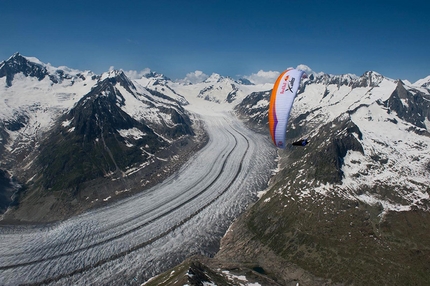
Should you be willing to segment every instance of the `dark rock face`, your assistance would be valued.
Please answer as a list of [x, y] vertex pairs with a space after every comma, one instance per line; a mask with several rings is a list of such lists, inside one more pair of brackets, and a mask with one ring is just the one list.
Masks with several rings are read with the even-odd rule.
[[384, 77], [381, 75], [374, 72], [369, 71], [365, 73], [357, 80], [355, 80], [349, 85], [353, 88], [362, 87], [375, 87], [379, 85], [383, 79]]
[[397, 113], [398, 117], [418, 127], [426, 129], [425, 123], [425, 119], [430, 120], [430, 96], [422, 93], [416, 89], [414, 94], [410, 91], [406, 90], [404, 86], [401, 81], [398, 81], [397, 87], [391, 95], [389, 99], [384, 102], [384, 106], [388, 107], [390, 111], [393, 111]]
[[231, 84], [232, 88], [232, 90], [227, 96], [226, 101], [229, 103], [231, 103], [236, 100], [237, 93], [239, 89], [233, 84]]
[[243, 101], [235, 107], [236, 114], [243, 118], [253, 125], [257, 125], [266, 127], [268, 123], [268, 110], [267, 105], [263, 104], [259, 107], [258, 102], [270, 102], [270, 91], [264, 91], [262, 92], [254, 92], [249, 95], [245, 97]]
[[[122, 170], [139, 162], [145, 162], [149, 156], [140, 150], [146, 146], [151, 146], [146, 148], [148, 153], [153, 153], [168, 143], [162, 140], [147, 126], [131, 117], [120, 108], [124, 98], [113, 85], [113, 80], [107, 79], [96, 88], [82, 98], [74, 108], [59, 121], [62, 122], [70, 122], [66, 127], [59, 125], [56, 132], [51, 133], [41, 146], [39, 160], [43, 170], [43, 188], [48, 189], [60, 190], [64, 188], [78, 188], [80, 183]], [[127, 141], [119, 134], [118, 130], [126, 130], [135, 128], [141, 131], [144, 136], [138, 139], [128, 138]], [[127, 142], [132, 145], [132, 147], [127, 147]], [[108, 95], [103, 97], [102, 93]]]
[[[325, 184], [340, 184], [344, 176], [342, 169], [344, 162], [344, 158], [348, 151], [356, 151], [364, 153], [360, 140], [362, 136], [361, 132], [357, 126], [351, 120], [349, 116], [344, 115], [332, 122], [326, 124], [321, 127], [316, 135], [309, 139], [310, 141], [306, 148], [298, 148], [290, 144], [294, 141], [290, 139], [286, 151], [288, 154], [288, 159], [284, 167], [282, 164], [282, 176], [293, 178], [299, 176], [299, 171], [302, 167], [306, 169], [306, 182], [317, 182]], [[289, 133], [292, 138], [305, 133], [305, 130], [298, 128]], [[308, 186], [299, 184], [293, 186], [296, 188], [307, 188]], [[295, 162], [294, 166], [291, 162]]]
[[[85, 80], [85, 77], [81, 74], [71, 75], [60, 69], [55, 70], [55, 72], [50, 73], [45, 65], [37, 63], [30, 61], [26, 58], [18, 53], [16, 53], [10, 58], [6, 61], [0, 62], [0, 77], [6, 77], [6, 85], [10, 87], [16, 74], [21, 73], [27, 77], [32, 77], [36, 78], [40, 81], [48, 76], [53, 84], [61, 83], [65, 79], [81, 78], [81, 79]], [[93, 74], [93, 79], [97, 78], [97, 76]]]
[[20, 114], [16, 114], [16, 117], [9, 120], [5, 120], [3, 123], [5, 128], [11, 131], [17, 131], [24, 127], [25, 127], [28, 122], [28, 116], [26, 115]]
[[0, 214], [4, 213], [7, 209], [9, 207], [15, 204], [16, 204], [16, 197], [15, 195], [17, 191], [18, 191], [20, 186], [15, 184], [14, 183], [11, 178], [9, 174], [3, 170], [0, 169]]
[[170, 115], [170, 119], [174, 125], [170, 126], [161, 119], [162, 123], [162, 126], [150, 126], [159, 132], [165, 134], [169, 137], [174, 139], [184, 135], [194, 135], [194, 132], [191, 127], [192, 123], [186, 112], [181, 105], [182, 103], [178, 102], [163, 94], [153, 90], [148, 91], [153, 95], [159, 98], [163, 99], [167, 99], [176, 105], [170, 104], [172, 105], [167, 104], [163, 106], [155, 106], [155, 104], [149, 101], [145, 103], [154, 108], [158, 108], [162, 113]]
[[242, 78], [241, 77], [238, 81], [239, 84], [246, 85], [254, 85], [250, 80]]
[[22, 73], [26, 76], [36, 77], [38, 80], [42, 80], [48, 73], [46, 67], [41, 65], [30, 62], [24, 57], [17, 53], [11, 57], [11, 58], [4, 62], [0, 66], [0, 77], [6, 77], [6, 82], [7, 86], [11, 86], [14, 76], [18, 73]]
[[[315, 171], [314, 175], [317, 180], [326, 183], [341, 183], [343, 176], [342, 168], [344, 158], [349, 150], [364, 153], [360, 140], [362, 136], [360, 130], [353, 122], [349, 120], [337, 120], [335, 126], [331, 123], [328, 124], [322, 127], [318, 136], [313, 138], [312, 143], [315, 149], [309, 152], [312, 152], [313, 164]], [[337, 136], [333, 134], [339, 134]]]

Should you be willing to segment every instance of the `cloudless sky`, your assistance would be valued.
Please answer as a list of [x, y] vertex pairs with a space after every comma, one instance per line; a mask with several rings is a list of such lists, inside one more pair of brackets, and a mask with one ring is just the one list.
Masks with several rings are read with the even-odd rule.
[[199, 70], [209, 75], [213, 72], [232, 77], [244, 76], [263, 71], [282, 71], [289, 67], [304, 64], [316, 72], [335, 74], [353, 73], [359, 76], [370, 69], [393, 79], [407, 79], [412, 82], [430, 75], [430, 2], [424, 0], [392, 1], [367, 0], [359, 1], [285, 0], [248, 1], [220, 0], [170, 0], [112, 1], [80, 0], [68, 1], [0, 0], [0, 61], [7, 59], [16, 52], [39, 59], [54, 66], [65, 66], [81, 70], [90, 70], [99, 74], [111, 68], [138, 71], [148, 68], [174, 79], [184, 78], [187, 73]]

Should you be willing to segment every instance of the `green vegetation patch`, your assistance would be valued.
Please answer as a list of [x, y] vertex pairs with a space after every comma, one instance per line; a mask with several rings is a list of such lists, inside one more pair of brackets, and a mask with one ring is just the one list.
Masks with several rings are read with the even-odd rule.
[[358, 285], [427, 285], [430, 280], [430, 214], [418, 209], [406, 212], [392, 212], [384, 213], [380, 205], [370, 206], [357, 201], [350, 201], [334, 196], [323, 197], [317, 194], [306, 198], [302, 198], [293, 194], [276, 194], [269, 199], [262, 198], [252, 210], [247, 223], [248, 229], [254, 233], [256, 238], [271, 249], [278, 255], [319, 277], [330, 279], [335, 282]]

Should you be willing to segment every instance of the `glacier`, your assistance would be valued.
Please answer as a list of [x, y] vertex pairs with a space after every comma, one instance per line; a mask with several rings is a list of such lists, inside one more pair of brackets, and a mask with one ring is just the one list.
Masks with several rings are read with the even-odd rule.
[[49, 283], [82, 285], [90, 283], [113, 284], [126, 281], [140, 283], [178, 263], [192, 254], [214, 255], [219, 247], [219, 241], [233, 220], [250, 204], [257, 199], [257, 192], [265, 188], [274, 164], [275, 152], [268, 137], [251, 131], [229, 112], [215, 111], [211, 108], [200, 105], [194, 109], [200, 111], [199, 115], [205, 124], [210, 136], [210, 142], [176, 173], [160, 184], [135, 196], [106, 207], [88, 212], [59, 223], [37, 226], [2, 228], [0, 235], [0, 284], [7, 285], [31, 283]]

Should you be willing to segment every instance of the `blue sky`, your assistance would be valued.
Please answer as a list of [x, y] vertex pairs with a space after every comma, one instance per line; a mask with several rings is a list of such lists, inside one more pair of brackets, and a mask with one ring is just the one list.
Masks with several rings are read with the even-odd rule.
[[112, 66], [117, 69], [141, 71], [146, 68], [162, 73], [173, 79], [182, 79], [188, 73], [199, 70], [209, 75], [214, 72], [226, 76], [236, 77], [250, 75], [261, 71], [282, 71], [289, 67], [305, 64], [315, 71], [336, 74], [353, 73], [359, 75], [371, 69], [393, 79], [407, 79], [412, 82], [430, 75], [430, 2], [422, 0], [398, 1], [367, 1], [277, 0], [255, 1], [200, 0], [100, 1], [82, 0], [68, 1], [0, 0], [0, 60], [5, 60], [16, 52], [39, 59], [54, 66], [62, 66], [101, 73], [108, 70]]

